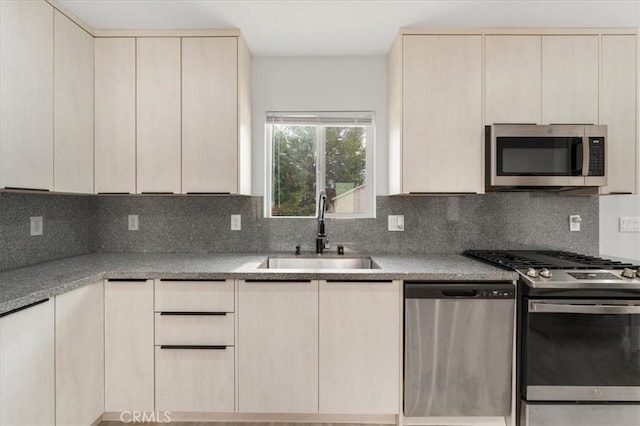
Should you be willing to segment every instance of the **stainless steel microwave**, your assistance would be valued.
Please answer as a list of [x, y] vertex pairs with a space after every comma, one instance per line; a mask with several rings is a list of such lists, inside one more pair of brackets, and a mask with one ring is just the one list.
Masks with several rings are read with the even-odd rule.
[[486, 186], [490, 188], [513, 187], [595, 187], [607, 185], [606, 166], [607, 125], [570, 125], [496, 124], [486, 127], [485, 143], [486, 157]]

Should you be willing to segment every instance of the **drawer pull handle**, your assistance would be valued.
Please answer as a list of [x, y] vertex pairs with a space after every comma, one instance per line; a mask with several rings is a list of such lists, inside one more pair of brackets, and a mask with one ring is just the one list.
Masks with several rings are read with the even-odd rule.
[[50, 299], [46, 299], [40, 300], [24, 306], [8, 311], [4, 313], [0, 314], [0, 318], [4, 317], [35, 306], [44, 303], [48, 301]]
[[164, 311], [160, 312], [160, 316], [226, 316], [228, 312], [200, 312], [180, 311]]
[[106, 281], [111, 282], [147, 282], [147, 279], [142, 279], [120, 278], [110, 278]]
[[178, 350], [182, 349], [193, 350], [226, 350], [227, 346], [221, 345], [161, 345], [160, 348], [163, 349], [174, 349]]

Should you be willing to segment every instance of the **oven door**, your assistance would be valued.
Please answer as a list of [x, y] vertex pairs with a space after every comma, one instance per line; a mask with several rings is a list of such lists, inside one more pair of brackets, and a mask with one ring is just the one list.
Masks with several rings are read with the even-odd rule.
[[640, 401], [640, 300], [541, 300], [525, 299], [525, 312], [522, 325], [522, 396], [529, 401]]

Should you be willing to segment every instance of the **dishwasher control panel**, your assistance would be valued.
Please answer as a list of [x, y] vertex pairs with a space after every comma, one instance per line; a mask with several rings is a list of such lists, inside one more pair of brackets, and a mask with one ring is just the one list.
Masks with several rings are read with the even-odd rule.
[[451, 282], [445, 283], [439, 282], [417, 281], [405, 281], [404, 286], [404, 299], [515, 299], [516, 289], [514, 283], [492, 282]]
[[482, 292], [484, 296], [483, 298], [488, 299], [514, 299], [515, 294], [514, 289], [493, 289], [491, 290], [487, 290]]

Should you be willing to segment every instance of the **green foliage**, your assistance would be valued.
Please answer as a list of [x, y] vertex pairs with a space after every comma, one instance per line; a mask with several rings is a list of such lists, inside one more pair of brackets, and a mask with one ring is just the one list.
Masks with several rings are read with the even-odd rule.
[[325, 130], [326, 153], [325, 188], [328, 198], [328, 211], [332, 210], [332, 199], [343, 191], [355, 188], [365, 183], [366, 154], [365, 139], [365, 130], [361, 127], [338, 127], [273, 125], [273, 173], [272, 216], [314, 216], [316, 212], [316, 148], [317, 132]]
[[316, 172], [316, 156], [315, 152], [317, 128], [313, 126], [289, 126], [275, 125], [274, 129], [273, 154], [273, 173], [272, 216], [315, 216]]

